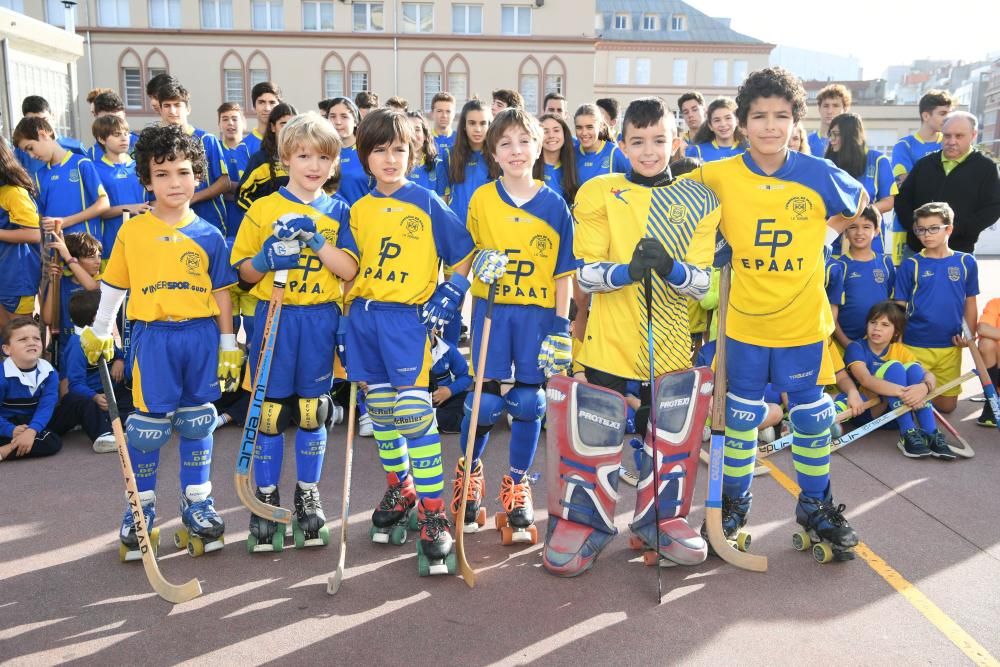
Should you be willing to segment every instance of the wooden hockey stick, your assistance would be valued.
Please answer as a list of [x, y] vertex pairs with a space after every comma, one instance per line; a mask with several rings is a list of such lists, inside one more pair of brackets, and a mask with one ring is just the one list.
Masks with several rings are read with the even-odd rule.
[[762, 572], [767, 571], [767, 558], [740, 551], [732, 547], [725, 535], [722, 524], [722, 507], [723, 463], [725, 440], [725, 407], [727, 388], [726, 377], [726, 322], [731, 276], [731, 267], [727, 265], [722, 270], [720, 282], [720, 300], [718, 308], [718, 325], [716, 363], [712, 416], [712, 430], [708, 476], [708, 493], [706, 501], [706, 531], [713, 550], [725, 561], [746, 570]]
[[945, 418], [937, 409], [932, 406], [935, 418], [939, 427], [941, 427], [959, 444], [956, 446], [949, 444], [949, 447], [953, 453], [964, 458], [972, 458], [976, 455], [968, 441], [963, 437], [959, 433]]
[[334, 596], [338, 591], [342, 582], [346, 558], [349, 512], [352, 476], [353, 447], [355, 435], [355, 417], [357, 401], [357, 382], [351, 382], [350, 395], [347, 421], [348, 427], [345, 451], [345, 462], [342, 501], [342, 520], [338, 564], [334, 574], [328, 577], [327, 593]]
[[492, 314], [498, 283], [492, 282], [489, 288], [476, 370], [473, 400], [470, 415], [470, 423], [464, 455], [464, 464], [461, 503], [455, 516], [456, 532], [455, 544], [460, 574], [470, 588], [475, 587], [475, 574], [466, 557], [464, 546], [464, 532], [459, 524], [464, 521], [472, 467], [472, 457], [477, 429], [480, 405], [483, 387], [488, 345], [492, 326]]
[[279, 270], [274, 273], [273, 286], [265, 323], [264, 334], [256, 370], [249, 409], [245, 423], [235, 475], [235, 483], [237, 494], [243, 504], [254, 514], [262, 518], [284, 524], [290, 524], [292, 512], [288, 509], [274, 506], [263, 502], [257, 498], [252, 488], [251, 477], [255, 449], [260, 426], [260, 421], [274, 350], [288, 270]]
[[[790, 433], [769, 443], [759, 443], [757, 450], [757, 458], [762, 459], [766, 458], [788, 447], [792, 444], [793, 435]], [[844, 410], [836, 415], [834, 423], [842, 423], [851, 419], [851, 410]], [[878, 405], [881, 401], [881, 397], [875, 397], [864, 402], [862, 408], [869, 409]]]
[[124, 478], [127, 498], [133, 518], [145, 573], [151, 586], [160, 597], [167, 601], [175, 604], [188, 601], [202, 594], [199, 580], [193, 579], [179, 586], [170, 583], [161, 574], [154, 554], [133, 471], [106, 359], [102, 356], [99, 361], [99, 370]]

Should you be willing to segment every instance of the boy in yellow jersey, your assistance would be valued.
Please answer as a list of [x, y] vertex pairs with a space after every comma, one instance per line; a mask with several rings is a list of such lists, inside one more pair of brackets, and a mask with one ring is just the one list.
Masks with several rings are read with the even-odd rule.
[[[348, 379], [367, 383], [367, 406], [376, 430], [380, 456], [390, 486], [373, 516], [372, 541], [387, 542], [390, 532], [399, 545], [406, 537], [393, 529], [407, 518], [418, 498], [418, 568], [422, 574], [452, 572], [456, 563], [442, 497], [443, 477], [440, 442], [428, 386], [432, 361], [427, 327], [443, 325], [453, 319], [467, 289], [473, 244], [469, 234], [444, 202], [434, 193], [405, 179], [414, 162], [412, 125], [403, 113], [385, 109], [374, 110], [360, 122], [357, 141], [359, 158], [368, 173], [376, 179], [376, 188], [352, 205], [349, 225], [359, 248], [359, 272], [351, 292], [353, 300], [346, 335]], [[438, 267], [441, 261], [455, 270], [450, 280], [437, 286]]]
[[[512, 108], [499, 112], [488, 130], [484, 147], [503, 173], [499, 180], [479, 187], [471, 198], [467, 226], [479, 251], [473, 263], [472, 359], [478, 359], [490, 283], [497, 285], [472, 462], [458, 461], [451, 512], [457, 513], [462, 500], [463, 470], [471, 464], [471, 483], [464, 517], [456, 517], [456, 523], [463, 521], [466, 533], [478, 530], [485, 482], [480, 458], [491, 430], [505, 409], [512, 418], [509, 451], [509, 472], [501, 479], [500, 498], [506, 514], [505, 544], [512, 540], [537, 542], [531, 492], [526, 476], [534, 460], [546, 403], [542, 386], [547, 376], [567, 370], [572, 360], [568, 313], [576, 262], [572, 252], [573, 222], [564, 199], [532, 176], [533, 165], [540, 156], [542, 131], [537, 121], [522, 109]], [[460, 443], [467, 443], [473, 397], [467, 398]], [[513, 365], [515, 385], [501, 397], [500, 381], [510, 376]]]
[[[342, 281], [351, 281], [356, 276], [358, 251], [348, 224], [350, 212], [346, 203], [325, 193], [321, 188], [336, 168], [341, 142], [327, 121], [312, 112], [293, 118], [280, 133], [279, 156], [289, 175], [288, 185], [254, 202], [245, 214], [230, 257], [242, 281], [254, 285], [251, 294], [258, 299], [254, 320], [264, 323], [273, 289], [273, 270], [288, 269], [288, 276], [256, 445], [254, 467], [257, 497], [267, 504], [280, 505], [278, 486], [281, 473], [285, 430], [291, 421], [297, 424], [295, 443], [297, 478], [294, 499], [296, 545], [318, 546], [328, 544], [329, 534], [317, 487], [325, 454], [328, 424], [332, 419], [331, 389], [335, 341], [343, 295]], [[285, 530], [273, 522], [252, 514], [250, 532], [262, 551], [271, 548], [276, 529]], [[250, 375], [254, 377], [266, 330], [256, 326], [250, 344]], [[277, 239], [306, 244], [289, 255], [271, 253]]]
[[[580, 435], [558, 435], [559, 457], [549, 456], [551, 484], [559, 484], [556, 498], [549, 492], [549, 523], [542, 563], [551, 574], [572, 577], [586, 571], [615, 534], [614, 513], [624, 432], [626, 388], [631, 381], [648, 382], [650, 377], [647, 321], [642, 281], [647, 271], [651, 272], [655, 376], [690, 368], [691, 342], [687, 315], [689, 299], [700, 299], [708, 290], [720, 209], [717, 198], [704, 186], [690, 180], [673, 180], [667, 163], [676, 146], [674, 118], [657, 97], [633, 100], [624, 114], [621, 148], [631, 163], [630, 173], [598, 176], [583, 185], [576, 196], [574, 252], [583, 263], [575, 276], [582, 290], [594, 296], [579, 361], [589, 384], [611, 390], [620, 402], [620, 413], [596, 410], [603, 400], [584, 406], [583, 393], [605, 397], [612, 392], [577, 389], [576, 429]], [[661, 459], [653, 464], [650, 433], [644, 448], [635, 515], [631, 527], [636, 538], [655, 548], [659, 542], [661, 556], [679, 564], [696, 564], [705, 561], [708, 546], [686, 522], [697, 467], [703, 414], [692, 445], [681, 455], [667, 454], [667, 445], [658, 446]], [[642, 408], [636, 413], [635, 426], [646, 435], [651, 397], [651, 387], [645, 386], [639, 391]], [[548, 427], [551, 448], [554, 435], [553, 420], [566, 403], [558, 391], [549, 390]], [[659, 498], [661, 522], [654, 522], [653, 497]], [[599, 438], [593, 432], [595, 427], [608, 431]], [[680, 400], [678, 407], [696, 403]]]
[[690, 175], [713, 189], [723, 206], [720, 229], [732, 251], [733, 276], [724, 343], [727, 347], [728, 371], [723, 497], [723, 525], [727, 536], [734, 536], [745, 523], [752, 497], [749, 490], [754, 467], [758, 428], [768, 412], [762, 399], [767, 383], [787, 395], [794, 438], [792, 452], [801, 492], [795, 518], [812, 534], [830, 542], [844, 559], [854, 556], [849, 550], [859, 540], [832, 500], [829, 484], [829, 428], [835, 416], [834, 406], [816, 382], [826, 342], [834, 328], [831, 310], [824, 291], [824, 241], [840, 234], [867, 204], [867, 194], [853, 178], [824, 160], [787, 150], [791, 127], [805, 115], [805, 91], [795, 76], [780, 68], [769, 68], [752, 73], [741, 87], [737, 99], [737, 117], [751, 145], [747, 153], [703, 166]]
[[[128, 290], [127, 316], [132, 325], [131, 340], [134, 411], [126, 420], [126, 434], [132, 466], [148, 528], [153, 526], [156, 479], [160, 450], [175, 429], [180, 437], [181, 516], [184, 527], [174, 539], [194, 556], [223, 547], [224, 522], [214, 508], [210, 475], [216, 412], [212, 402], [220, 397], [220, 386], [235, 385], [243, 359], [233, 336], [229, 288], [237, 279], [228, 261], [225, 240], [217, 228], [199, 217], [189, 208], [193, 193], [206, 168], [202, 143], [175, 124], [145, 128], [136, 146], [137, 172], [142, 183], [156, 197], [152, 210], [132, 218], [122, 226], [102, 279], [100, 305], [92, 327], [86, 327], [79, 338], [87, 359], [92, 365], [102, 356], [109, 360], [113, 357], [112, 325]], [[134, 551], [138, 546], [131, 512], [127, 508], [119, 536], [125, 548]]]

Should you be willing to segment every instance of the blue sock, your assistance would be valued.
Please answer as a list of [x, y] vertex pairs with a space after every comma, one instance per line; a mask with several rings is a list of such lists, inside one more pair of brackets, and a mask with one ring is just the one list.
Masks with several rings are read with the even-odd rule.
[[936, 420], [931, 403], [927, 403], [925, 406], [916, 411], [917, 419], [922, 430], [928, 433], [934, 433], [937, 429], [937, 425]]
[[[472, 459], [473, 463], [480, 459], [488, 443], [490, 434], [488, 432], [482, 435], [476, 436], [474, 441]], [[470, 424], [470, 414], [465, 414], [461, 423], [460, 438], [460, 447], [463, 456], [466, 444], [468, 441], [468, 435]]]
[[254, 329], [255, 318], [251, 315], [242, 315], [243, 322], [243, 326], [246, 334], [246, 340], [251, 340], [253, 335]]
[[523, 421], [515, 419], [511, 425], [511, 434], [509, 446], [509, 455], [510, 475], [515, 483], [520, 483], [532, 465], [537, 448], [541, 427], [541, 418], [533, 421]]
[[160, 456], [160, 450], [158, 449], [149, 452], [141, 451], [129, 445], [128, 447], [132, 468], [136, 481], [137, 490], [140, 492], [155, 490], [157, 477], [157, 472]]
[[211, 464], [213, 445], [213, 437], [210, 435], [204, 438], [194, 439], [180, 437], [180, 484], [182, 490], [189, 486], [205, 484], [210, 481]]
[[319, 481], [327, 443], [327, 434], [324, 428], [313, 430], [299, 428], [296, 433], [295, 441], [296, 447], [296, 464], [298, 481], [305, 483], [315, 483]]
[[[889, 362], [880, 369], [879, 376], [882, 379], [903, 386], [908, 386], [907, 369], [901, 364], [897, 362]], [[913, 417], [912, 412], [907, 412], [897, 418], [897, 423], [901, 434], [916, 427]], [[890, 411], [903, 405], [902, 400], [897, 397], [886, 397]]]
[[283, 461], [284, 441], [283, 435], [270, 435], [258, 433], [254, 457], [254, 475], [257, 487], [272, 487], [278, 485]]

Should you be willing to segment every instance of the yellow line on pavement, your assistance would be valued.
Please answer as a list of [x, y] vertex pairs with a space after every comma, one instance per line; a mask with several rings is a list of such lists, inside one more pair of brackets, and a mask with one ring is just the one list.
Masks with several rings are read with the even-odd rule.
[[[972, 661], [977, 665], [995, 667], [1000, 667], [1000, 663], [980, 644], [916, 587], [862, 542], [855, 549], [855, 553], [859, 556], [880, 576], [908, 602], [928, 620], [950, 641]], [[781, 471], [773, 462], [763, 459], [758, 462], [769, 468], [773, 479], [792, 495], [797, 497], [800, 491], [796, 483]]]

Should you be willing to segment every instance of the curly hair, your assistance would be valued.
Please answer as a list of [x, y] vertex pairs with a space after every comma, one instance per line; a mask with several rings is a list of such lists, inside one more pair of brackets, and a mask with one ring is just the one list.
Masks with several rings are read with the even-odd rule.
[[806, 116], [806, 92], [799, 79], [786, 69], [779, 67], [769, 67], [751, 73], [740, 87], [736, 99], [737, 108], [736, 115], [740, 125], [745, 128], [751, 103], [759, 98], [774, 97], [780, 97], [791, 103], [793, 118], [796, 123]]
[[157, 125], [143, 129], [134, 148], [137, 173], [141, 183], [145, 186], [151, 185], [151, 165], [179, 159], [190, 160], [196, 180], [200, 181], [205, 180], [207, 173], [207, 166], [204, 147], [200, 139], [186, 133], [182, 127], [175, 125]]

